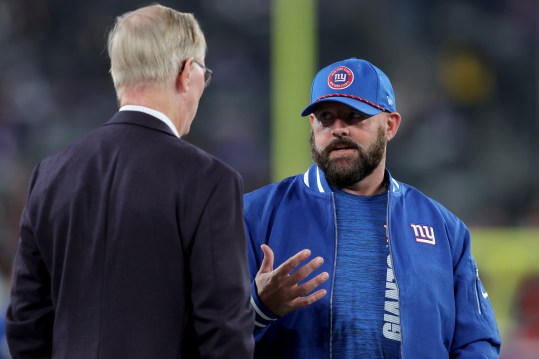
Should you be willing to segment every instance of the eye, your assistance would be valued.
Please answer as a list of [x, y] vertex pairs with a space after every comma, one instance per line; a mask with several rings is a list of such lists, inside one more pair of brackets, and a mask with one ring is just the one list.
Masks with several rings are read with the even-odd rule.
[[352, 120], [361, 120], [365, 118], [366, 116], [362, 113], [355, 111], [351, 112], [350, 111], [348, 118]]
[[348, 113], [347, 118], [347, 122], [350, 124], [356, 124], [368, 118], [369, 116], [357, 111], [352, 111]]
[[323, 111], [325, 112], [320, 113], [319, 118], [321, 120], [328, 121], [333, 119], [334, 117], [334, 116], [331, 112], [327, 111]]
[[335, 119], [335, 115], [330, 111], [321, 111], [315, 113], [315, 116], [320, 123], [325, 126], [327, 126], [331, 124], [334, 120]]

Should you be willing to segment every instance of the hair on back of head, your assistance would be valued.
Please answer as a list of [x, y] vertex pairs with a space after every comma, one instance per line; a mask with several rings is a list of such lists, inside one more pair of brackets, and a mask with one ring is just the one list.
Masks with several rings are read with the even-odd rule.
[[114, 25], [108, 36], [108, 51], [111, 63], [110, 72], [112, 76], [118, 99], [120, 99], [126, 87], [134, 87], [147, 85], [165, 87], [179, 71], [184, 60], [190, 57], [201, 58], [206, 54], [206, 43], [203, 32], [193, 14], [179, 12], [175, 10], [158, 4], [154, 4], [129, 12], [117, 17]]

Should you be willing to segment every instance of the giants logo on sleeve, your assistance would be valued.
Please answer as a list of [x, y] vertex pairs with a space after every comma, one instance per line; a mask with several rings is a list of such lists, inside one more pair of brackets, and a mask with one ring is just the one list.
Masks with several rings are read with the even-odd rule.
[[413, 229], [415, 238], [417, 242], [422, 243], [424, 243], [434, 245], [436, 244], [435, 237], [433, 227], [424, 225], [412, 224], [410, 224], [411, 228]]
[[333, 89], [337, 90], [341, 90], [346, 88], [350, 86], [354, 79], [354, 75], [352, 71], [348, 67], [344, 66], [339, 66], [330, 73], [328, 77], [328, 86]]

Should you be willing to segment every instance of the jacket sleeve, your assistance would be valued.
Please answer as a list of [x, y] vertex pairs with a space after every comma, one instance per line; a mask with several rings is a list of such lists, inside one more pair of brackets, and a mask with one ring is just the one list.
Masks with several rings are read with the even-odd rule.
[[256, 275], [260, 267], [263, 257], [261, 246], [263, 239], [254, 237], [253, 233], [261, 233], [254, 228], [260, 223], [260, 214], [256, 213], [256, 206], [251, 204], [252, 195], [245, 195], [244, 200], [245, 212], [244, 216], [247, 241], [247, 246], [250, 278], [251, 282], [251, 297], [250, 302], [255, 314], [254, 330], [253, 332], [256, 343], [262, 338], [270, 325], [272, 323], [280, 317], [271, 311], [262, 303], [258, 295], [255, 280]]
[[[29, 200], [27, 206], [23, 211], [21, 218], [20, 237], [14, 261], [10, 303], [8, 307], [6, 318], [6, 335], [11, 354], [15, 358], [48, 358], [52, 353], [52, 333], [54, 318], [54, 310], [51, 295], [51, 282], [50, 275], [41, 255], [35, 239], [28, 213]], [[32, 184], [37, 176], [37, 168], [32, 177]]]
[[455, 248], [457, 250], [454, 262], [454, 279], [456, 314], [455, 332], [450, 354], [451, 358], [498, 358], [500, 347], [500, 338], [493, 310], [488, 295], [480, 279], [478, 269], [470, 249], [470, 235], [468, 229], [459, 221], [454, 235], [461, 237], [456, 241], [463, 245]]
[[212, 184], [206, 189], [209, 193], [203, 208], [189, 252], [189, 270], [192, 287], [191, 294], [193, 309], [193, 319], [201, 358], [251, 358], [254, 350], [254, 341], [252, 336], [253, 324], [253, 313], [249, 301], [250, 297], [245, 234], [243, 224], [242, 187], [241, 179], [236, 172], [222, 170], [207, 174], [209, 178], [200, 181], [208, 181]]

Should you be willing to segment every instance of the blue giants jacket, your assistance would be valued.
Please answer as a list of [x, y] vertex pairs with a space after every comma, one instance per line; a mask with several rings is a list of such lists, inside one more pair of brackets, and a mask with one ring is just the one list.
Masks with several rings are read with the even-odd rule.
[[[256, 358], [305, 358], [312, 359], [332, 357], [332, 338], [331, 329], [334, 268], [336, 264], [337, 232], [333, 194], [321, 170], [314, 163], [305, 174], [288, 178], [245, 195], [244, 200], [252, 294], [251, 302], [256, 312], [256, 325], [254, 333], [256, 342]], [[387, 173], [390, 179], [388, 195], [387, 232], [394, 276], [393, 280], [398, 291], [399, 316], [383, 328], [401, 337], [401, 354], [403, 359], [477, 358], [498, 358], [500, 340], [494, 314], [488, 296], [479, 278], [479, 273], [470, 249], [470, 234], [464, 223], [441, 205], [410, 186], [395, 180]], [[319, 256], [324, 257], [324, 264], [314, 275], [326, 270], [331, 278], [322, 285], [329, 294], [310, 306], [279, 317], [267, 309], [258, 298], [254, 279], [264, 257], [260, 247], [263, 243], [268, 244], [275, 253], [274, 268], [301, 250], [307, 248], [312, 251], [312, 258]]]

